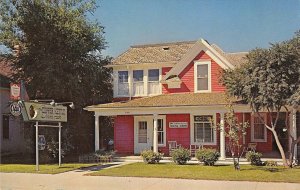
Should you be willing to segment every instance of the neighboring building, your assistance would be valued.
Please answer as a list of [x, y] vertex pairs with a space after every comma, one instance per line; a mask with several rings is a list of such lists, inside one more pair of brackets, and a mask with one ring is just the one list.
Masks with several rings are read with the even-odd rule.
[[[223, 132], [215, 130], [210, 124], [211, 120], [217, 123], [224, 123], [224, 113], [226, 113], [225, 87], [219, 81], [221, 70], [229, 68], [233, 69], [245, 61], [246, 52], [230, 53], [225, 53], [217, 45], [211, 45], [203, 39], [197, 41], [131, 46], [127, 51], [115, 58], [109, 67], [113, 68], [114, 103], [87, 106], [86, 110], [95, 112], [95, 150], [99, 149], [99, 116], [114, 116], [114, 149], [121, 154], [138, 154], [145, 149], [152, 149], [169, 155], [169, 144], [174, 141], [187, 149], [192, 145], [202, 145], [219, 149], [221, 154], [221, 158], [225, 159], [228, 142]], [[240, 121], [248, 121], [251, 127], [247, 129], [247, 135], [242, 139], [245, 146], [251, 143], [255, 143], [257, 151], [267, 153], [277, 150], [273, 142], [272, 133], [263, 126], [257, 116], [253, 115], [249, 106], [234, 100], [234, 107], [236, 114]], [[288, 143], [287, 135], [283, 131], [283, 127], [279, 127], [280, 139], [285, 147]], [[296, 112], [290, 115], [295, 130], [296, 124]], [[263, 112], [265, 120], [269, 119]], [[300, 131], [298, 122], [298, 131]]]
[[9, 80], [12, 74], [10, 64], [6, 61], [0, 58], [0, 81], [1, 79], [0, 88], [0, 103], [1, 101], [0, 108], [0, 136], [1, 142], [0, 140], [1, 155], [12, 154], [22, 152], [24, 151], [24, 145], [23, 122], [21, 117], [15, 117], [10, 114], [10, 84]]

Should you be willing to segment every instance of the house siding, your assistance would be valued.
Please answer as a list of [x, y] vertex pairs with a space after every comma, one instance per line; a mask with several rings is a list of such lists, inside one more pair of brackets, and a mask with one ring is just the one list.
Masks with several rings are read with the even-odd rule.
[[114, 148], [118, 154], [133, 154], [134, 152], [134, 117], [132, 116], [118, 116], [115, 118], [114, 129], [114, 143], [115, 141]]
[[[179, 77], [182, 81], [181, 86], [180, 88], [173, 89], [169, 89], [166, 84], [162, 85], [162, 90], [163, 94], [174, 93], [183, 93], [194, 92], [194, 61], [203, 60], [210, 60], [211, 62], [211, 91], [214, 92], [223, 92], [225, 91], [225, 87], [221, 84], [220, 85], [219, 79], [222, 68], [208, 55], [203, 51], [201, 51], [194, 59], [194, 60], [189, 63], [183, 70], [179, 75]], [[171, 69], [169, 68], [163, 68], [163, 75]]]

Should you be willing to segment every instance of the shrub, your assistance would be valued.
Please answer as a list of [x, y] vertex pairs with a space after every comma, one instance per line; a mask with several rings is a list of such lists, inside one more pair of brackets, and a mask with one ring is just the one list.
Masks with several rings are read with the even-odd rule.
[[152, 164], [159, 163], [160, 160], [162, 160], [163, 154], [161, 153], [156, 153], [151, 150], [145, 150], [141, 152], [141, 157], [142, 157], [144, 162], [148, 164]]
[[114, 154], [116, 153], [113, 151], [109, 151], [99, 150], [97, 151], [92, 153], [84, 154], [79, 156], [79, 162], [82, 163], [96, 163], [101, 162], [99, 163], [106, 162], [111, 162]]
[[273, 167], [274, 166], [278, 166], [278, 163], [275, 161], [268, 160], [264, 162], [264, 165]]
[[262, 161], [261, 162], [261, 158], [262, 154], [258, 152], [256, 152], [250, 151], [246, 153], [246, 157], [247, 161], [250, 161], [251, 163], [251, 165], [260, 166], [264, 165]]
[[219, 159], [220, 155], [220, 154], [216, 149], [204, 148], [203, 149], [197, 150], [196, 153], [196, 157], [199, 161], [204, 163], [204, 165], [213, 166], [218, 159]]
[[182, 147], [181, 147], [177, 149], [176, 149], [171, 152], [172, 160], [177, 164], [181, 165], [186, 164], [186, 162], [190, 160], [191, 159], [190, 155], [190, 151], [189, 150]]

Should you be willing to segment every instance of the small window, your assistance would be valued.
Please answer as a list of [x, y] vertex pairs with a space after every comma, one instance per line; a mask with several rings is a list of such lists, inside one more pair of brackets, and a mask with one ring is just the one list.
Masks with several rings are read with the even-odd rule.
[[118, 95], [125, 96], [127, 96], [129, 94], [129, 90], [128, 75], [128, 71], [118, 71]]
[[264, 121], [262, 121], [258, 115], [254, 115], [252, 116], [251, 135], [251, 140], [254, 142], [266, 142], [266, 132], [267, 134], [266, 128], [264, 122], [266, 122], [266, 114], [261, 114], [261, 118], [262, 117]]
[[157, 120], [158, 122], [158, 143], [159, 145], [163, 145], [164, 143], [164, 135], [165, 135], [163, 123], [163, 119], [159, 119]]
[[143, 80], [143, 70], [134, 70], [133, 73], [133, 81], [136, 82], [142, 82]]
[[208, 85], [209, 85], [208, 76], [208, 64], [199, 64], [201, 65], [197, 65], [197, 89], [198, 91], [209, 90]]
[[150, 69], [148, 72], [148, 80], [151, 81], [159, 81], [159, 69]]
[[128, 71], [118, 71], [118, 79], [119, 81], [117, 82], [122, 83], [127, 83], [128, 81]]
[[2, 118], [3, 133], [3, 139], [9, 139], [9, 115], [3, 115]]

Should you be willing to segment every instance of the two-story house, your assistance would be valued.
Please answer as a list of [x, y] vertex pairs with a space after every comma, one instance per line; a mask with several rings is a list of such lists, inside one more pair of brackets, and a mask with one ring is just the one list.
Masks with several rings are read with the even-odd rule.
[[[187, 149], [192, 145], [202, 145], [219, 149], [223, 160], [226, 155], [226, 140], [224, 130], [216, 130], [210, 121], [224, 128], [224, 115], [227, 111], [225, 107], [227, 103], [225, 97], [225, 88], [219, 81], [222, 69], [234, 68], [245, 61], [246, 52], [230, 53], [223, 52], [218, 46], [210, 44], [203, 39], [196, 41], [155, 44], [131, 46], [127, 51], [115, 58], [109, 67], [113, 68], [114, 103], [88, 106], [85, 110], [95, 112], [95, 150], [99, 149], [99, 116], [114, 116], [114, 148], [118, 153], [129, 154], [138, 154], [145, 149], [152, 149], [169, 155], [169, 142], [179, 144]], [[261, 123], [257, 116], [252, 114], [249, 106], [234, 101], [234, 109], [240, 121], [248, 121], [252, 127], [247, 129], [247, 135], [242, 138], [245, 147], [250, 143], [255, 143], [256, 150], [262, 152], [272, 152], [275, 148], [271, 133]], [[286, 137], [280, 137], [282, 141], [287, 142]]]

